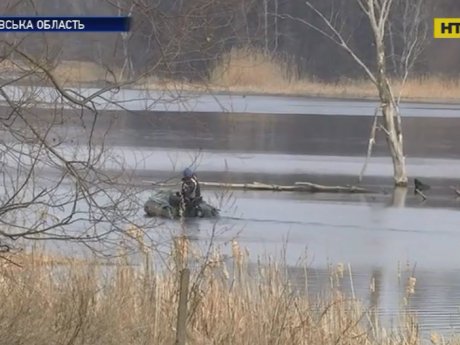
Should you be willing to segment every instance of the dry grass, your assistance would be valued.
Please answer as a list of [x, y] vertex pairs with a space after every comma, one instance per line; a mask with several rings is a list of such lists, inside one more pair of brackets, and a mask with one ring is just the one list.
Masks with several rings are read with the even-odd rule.
[[[232, 49], [219, 60], [211, 70], [209, 84], [195, 84], [176, 82], [168, 80], [161, 82], [155, 79], [139, 81], [138, 86], [153, 89], [178, 89], [188, 91], [198, 91], [229, 92], [241, 94], [267, 94], [305, 96], [336, 97], [341, 98], [374, 98], [378, 96], [375, 86], [367, 80], [344, 79], [336, 83], [323, 82], [310, 78], [298, 78], [295, 68], [284, 58], [268, 56], [259, 51], [251, 49]], [[395, 94], [399, 95], [402, 88], [401, 98], [408, 100], [433, 101], [433, 100], [456, 101], [460, 100], [460, 80], [453, 80], [434, 76], [423, 78], [415, 78], [407, 80], [404, 86], [398, 81], [393, 82]]]
[[[49, 71], [51, 72], [53, 76], [60, 84], [68, 86], [78, 86], [82, 84], [88, 84], [115, 80], [117, 71], [109, 71], [101, 66], [93, 62], [83, 61], [63, 61], [55, 66], [48, 66]], [[17, 62], [5, 59], [0, 61], [0, 72], [3, 77], [14, 77], [28, 73], [35, 70], [38, 75], [41, 71], [34, 66], [26, 64], [23, 62]], [[31, 78], [33, 83], [34, 78]]]
[[[167, 260], [167, 266], [159, 272], [144, 266], [126, 266], [128, 258], [122, 257], [117, 266], [107, 268], [88, 261], [86, 266], [69, 260], [65, 266], [47, 258], [43, 265], [43, 255], [35, 253], [21, 257], [22, 268], [4, 263], [0, 270], [0, 297], [2, 304], [0, 312], [0, 344], [101, 344], [174, 344], [175, 335], [178, 282], [178, 269], [187, 261], [196, 260], [202, 256], [187, 240], [181, 239], [176, 244]], [[382, 329], [359, 301], [347, 297], [338, 290], [331, 290], [327, 297], [314, 301], [295, 291], [285, 277], [283, 264], [272, 263], [249, 268], [246, 256], [235, 241], [232, 247], [232, 258], [226, 265], [220, 252], [213, 252], [203, 265], [194, 265], [192, 271], [188, 324], [188, 344], [297, 344], [390, 345], [421, 344], [414, 319], [406, 315], [395, 332]], [[434, 333], [431, 341], [436, 345], [443, 344], [444, 338]], [[331, 280], [340, 279], [344, 269], [332, 273]], [[144, 251], [144, 258], [152, 259], [149, 253]]]
[[[355, 97], [364, 98], [377, 96], [375, 86], [367, 80], [343, 80], [337, 83], [328, 83], [306, 78], [297, 78], [295, 70], [289, 62], [283, 59], [264, 55], [262, 52], [249, 49], [233, 49], [222, 58], [212, 71], [210, 83], [211, 88], [236, 92], [281, 94], [292, 95], [343, 97]], [[408, 80], [404, 86], [401, 98], [410, 99], [460, 99], [460, 80], [448, 80], [436, 77], [418, 78]], [[400, 92], [402, 84], [395, 80], [394, 85], [396, 94]]]
[[97, 64], [92, 62], [76, 61], [64, 61], [59, 64], [52, 70], [53, 74], [59, 82], [65, 85], [77, 84], [84, 83], [91, 83], [108, 80], [112, 81], [114, 80], [113, 76]]
[[[336, 83], [328, 83], [309, 78], [298, 78], [294, 65], [285, 59], [278, 57], [268, 56], [257, 50], [251, 49], [232, 49], [215, 64], [210, 72], [210, 79], [208, 83], [191, 83], [168, 80], [162, 80], [156, 77], [147, 77], [136, 81], [131, 87], [145, 88], [153, 90], [173, 90], [203, 92], [209, 91], [218, 92], [230, 92], [242, 94], [271, 94], [305, 96], [314, 96], [348, 98], [373, 98], [377, 97], [375, 86], [367, 80], [361, 80], [345, 79]], [[120, 77], [120, 71], [114, 69], [110, 71], [93, 62], [71, 61], [63, 61], [52, 69], [52, 73], [60, 83], [66, 86], [73, 86], [90, 85], [106, 81], [123, 81]], [[404, 86], [402, 94], [402, 99], [415, 100], [435, 100], [456, 101], [460, 100], [460, 80], [433, 76], [429, 77], [409, 79]], [[4, 75], [17, 72], [26, 67], [4, 60], [0, 64], [0, 72]], [[394, 90], [398, 95], [401, 88], [401, 82], [394, 81]]]
[[218, 88], [240, 88], [248, 90], [258, 90], [265, 92], [285, 89], [286, 86], [292, 86], [300, 82], [296, 77], [296, 70], [287, 62], [279, 58], [269, 57], [260, 52], [249, 49], [232, 49], [229, 53], [225, 54], [211, 71], [210, 84]]

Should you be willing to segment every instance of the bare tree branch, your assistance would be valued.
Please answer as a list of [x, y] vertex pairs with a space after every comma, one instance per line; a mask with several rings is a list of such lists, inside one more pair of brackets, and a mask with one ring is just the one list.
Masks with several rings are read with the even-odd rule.
[[308, 7], [314, 11], [322, 20], [327, 27], [333, 34], [333, 36], [329, 35], [325, 35], [323, 30], [321, 30], [317, 27], [308, 22], [303, 20], [299, 20], [311, 28], [317, 31], [327, 38], [331, 39], [335, 42], [349, 54], [353, 59], [363, 70], [369, 78], [374, 84], [378, 84], [376, 78], [365, 63], [360, 59], [346, 42], [343, 38], [341, 34], [322, 13], [315, 8], [311, 3], [307, 1], [306, 3]]

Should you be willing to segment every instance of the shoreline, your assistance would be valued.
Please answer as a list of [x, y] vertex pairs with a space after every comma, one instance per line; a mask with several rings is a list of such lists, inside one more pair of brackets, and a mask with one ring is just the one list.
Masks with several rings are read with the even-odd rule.
[[[270, 92], [249, 90], [244, 88], [231, 88], [211, 86], [207, 88], [202, 85], [197, 86], [192, 84], [183, 84], [173, 87], [169, 86], [165, 87], [145, 87], [145, 85], [134, 84], [130, 84], [129, 87], [123, 87], [120, 89], [129, 90], [147, 91], [158, 92], [185, 92], [199, 96], [211, 95], [222, 96], [237, 96], [244, 97], [249, 96], [283, 98], [310, 99], [334, 101], [379, 101], [378, 96], [361, 95], [353, 94], [346, 95], [338, 93], [304, 93], [296, 92], [292, 93], [288, 92]], [[410, 104], [415, 103], [432, 104], [445, 103], [451, 105], [460, 104], [460, 97], [456, 98], [449, 97], [437, 98], [416, 97], [401, 97], [401, 103], [406, 103]], [[104, 87], [105, 86], [97, 83], [68, 83], [65, 87], [88, 88]]]
[[[116, 85], [103, 80], [88, 81], [84, 82], [78, 81], [71, 81], [61, 82], [61, 87], [65, 88], [84, 89], [104, 89], [111, 90], [109, 87], [113, 84], [113, 89], [143, 91], [147, 92], [170, 93], [185, 93], [200, 96], [229, 96], [244, 97], [248, 96], [280, 98], [309, 99], [333, 101], [374, 101], [378, 103], [379, 99], [377, 95], [369, 95], [365, 93], [360, 94], [355, 92], [345, 93], [343, 91], [319, 92], [303, 92], [297, 91], [293, 92], [271, 91], [264, 91], [262, 87], [229, 86], [207, 85], [204, 83], [183, 83], [174, 81], [158, 82], [119, 82], [121, 86], [117, 87]], [[406, 96], [401, 98], [401, 103], [411, 104], [415, 103], [428, 104], [432, 104], [443, 103], [451, 105], [460, 104], [460, 97], [436, 97]], [[13, 84], [19, 87], [24, 86], [31, 86], [47, 88], [54, 86], [35, 80], [23, 80]], [[317, 88], [325, 88], [333, 86], [333, 83], [319, 83]], [[9, 83], [9, 78], [0, 78], [4, 82]], [[348, 86], [338, 84], [338, 88], [345, 88]], [[311, 86], [316, 86], [313, 82]], [[370, 83], [369, 87], [374, 87]], [[460, 87], [458, 93], [460, 96]]]

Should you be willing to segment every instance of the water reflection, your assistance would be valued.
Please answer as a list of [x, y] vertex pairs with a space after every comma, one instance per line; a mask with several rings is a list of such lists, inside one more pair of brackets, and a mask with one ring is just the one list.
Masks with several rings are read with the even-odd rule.
[[[95, 136], [103, 137], [106, 129], [110, 124], [111, 130], [107, 138], [109, 144], [137, 147], [191, 148], [208, 150], [241, 151], [314, 155], [362, 156], [366, 152], [369, 132], [372, 121], [372, 116], [333, 115], [256, 114], [159, 112], [146, 111], [103, 111], [98, 115]], [[460, 158], [460, 143], [457, 139], [460, 128], [460, 118], [447, 118], [437, 117], [437, 110], [433, 109], [432, 117], [407, 117], [403, 119], [406, 156], [413, 157]], [[82, 124], [81, 116], [74, 111], [68, 110], [54, 130], [68, 131], [70, 127], [77, 128]], [[374, 151], [375, 156], [388, 156], [384, 136], [378, 136]], [[45, 122], [49, 120], [49, 112], [44, 109], [35, 109], [28, 120]], [[74, 130], [75, 139], [81, 139], [81, 134]], [[90, 127], [92, 118], [88, 117], [85, 124]]]
[[[458, 332], [460, 328], [460, 302], [458, 302], [460, 283], [458, 276], [452, 275], [445, 271], [436, 272], [422, 271], [417, 272], [412, 265], [404, 265], [401, 272], [397, 267], [391, 268], [375, 267], [357, 269], [352, 267], [352, 276], [350, 277], [346, 264], [344, 273], [338, 276], [333, 273], [337, 266], [331, 264], [331, 268], [317, 269], [310, 268], [306, 270], [301, 267], [289, 267], [288, 274], [296, 290], [302, 293], [306, 292], [313, 299], [327, 297], [331, 286], [331, 281], [334, 282], [334, 287], [350, 296], [354, 295], [363, 302], [371, 320], [375, 325], [377, 320], [384, 326], [388, 328], [398, 325], [402, 316], [406, 313], [416, 315], [423, 336], [427, 336], [432, 331], [438, 331], [447, 335]], [[407, 287], [410, 278], [415, 283], [413, 293], [408, 293]]]
[[[119, 125], [115, 125], [113, 135], [109, 137], [112, 144], [135, 146], [193, 148], [216, 150], [325, 155], [362, 155], [366, 152], [369, 130], [372, 121], [372, 117], [354, 116], [291, 115], [210, 113], [194, 113], [190, 114], [178, 113], [138, 112], [134, 114], [121, 114], [118, 121], [122, 121]], [[417, 118], [404, 118], [405, 142], [406, 153], [410, 157], [439, 157], [460, 158], [460, 142], [456, 140], [460, 127], [460, 118]], [[380, 135], [374, 148], [374, 155], [387, 156], [387, 150], [384, 137]]]

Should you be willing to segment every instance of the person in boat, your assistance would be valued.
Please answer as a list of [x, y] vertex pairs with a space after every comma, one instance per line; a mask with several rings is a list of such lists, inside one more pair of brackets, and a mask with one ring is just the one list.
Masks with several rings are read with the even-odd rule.
[[188, 212], [196, 210], [198, 216], [200, 213], [200, 208], [199, 206], [202, 200], [200, 186], [197, 176], [193, 172], [190, 168], [186, 168], [183, 172], [182, 184], [180, 193], [181, 199], [181, 205], [183, 210]]

